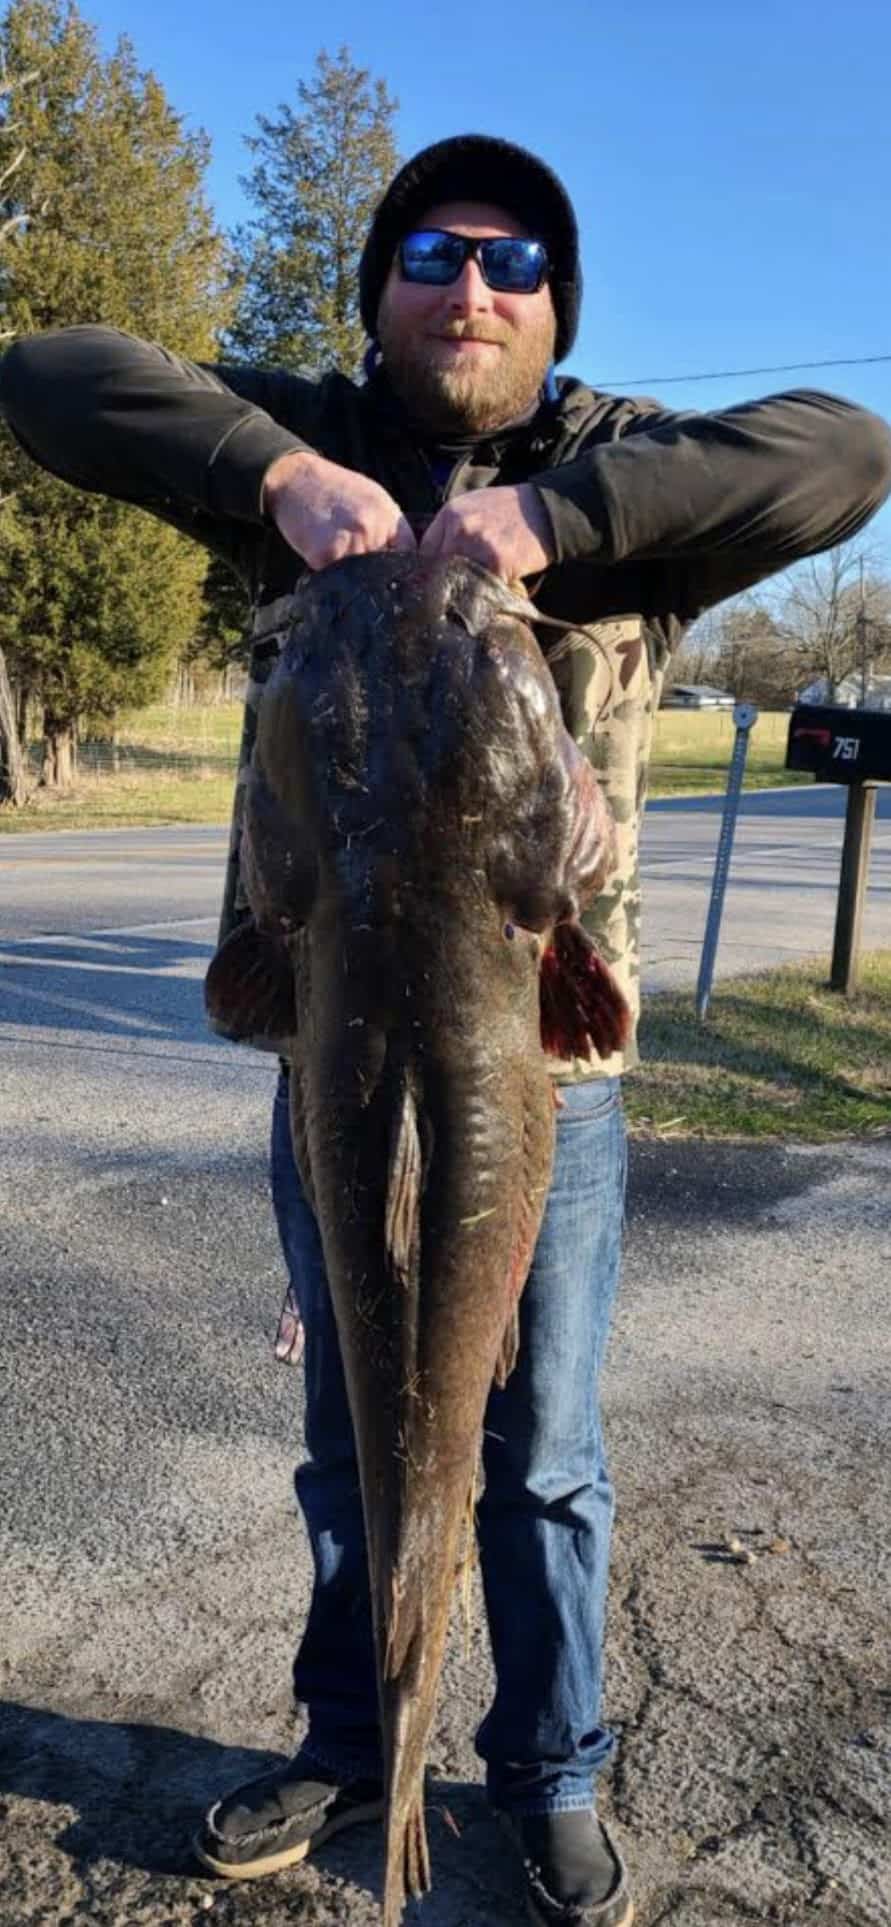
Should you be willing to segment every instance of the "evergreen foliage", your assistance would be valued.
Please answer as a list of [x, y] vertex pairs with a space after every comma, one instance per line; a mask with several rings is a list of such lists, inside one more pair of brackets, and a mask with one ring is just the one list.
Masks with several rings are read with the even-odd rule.
[[[7, 339], [39, 330], [100, 320], [198, 359], [214, 359], [216, 337], [232, 312], [225, 284], [226, 250], [203, 192], [209, 149], [204, 134], [188, 132], [152, 74], [140, 72], [131, 43], [122, 39], [108, 59], [73, 0], [12, 0], [0, 22], [0, 58], [7, 73], [32, 73], [30, 84], [0, 99], [0, 223], [8, 223], [0, 264], [0, 330]], [[174, 659], [195, 633], [207, 560], [196, 546], [144, 513], [73, 489], [36, 469], [4, 430], [0, 444], [0, 496], [5, 501], [0, 549], [0, 638], [14, 679], [43, 704], [48, 780], [63, 782], [70, 776], [75, 719], [145, 702], [160, 689]]]
[[374, 209], [399, 165], [392, 124], [398, 103], [389, 95], [384, 82], [354, 64], [345, 46], [334, 58], [320, 52], [312, 82], [298, 82], [299, 111], [282, 103], [276, 117], [257, 116], [258, 133], [246, 139], [255, 164], [241, 183], [256, 213], [234, 237], [244, 287], [230, 341], [234, 352], [254, 361], [315, 378], [333, 367], [355, 375], [361, 364], [365, 338], [358, 311], [358, 261]]

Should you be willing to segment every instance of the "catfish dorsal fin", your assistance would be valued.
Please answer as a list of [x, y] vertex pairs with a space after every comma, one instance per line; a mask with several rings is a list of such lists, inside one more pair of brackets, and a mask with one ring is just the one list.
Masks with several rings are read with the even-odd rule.
[[204, 988], [206, 1010], [212, 1025], [232, 1039], [264, 1038], [271, 1041], [284, 1040], [296, 1034], [296, 1018], [293, 975], [285, 941], [262, 928], [251, 918], [236, 927], [219, 947], [208, 968]]

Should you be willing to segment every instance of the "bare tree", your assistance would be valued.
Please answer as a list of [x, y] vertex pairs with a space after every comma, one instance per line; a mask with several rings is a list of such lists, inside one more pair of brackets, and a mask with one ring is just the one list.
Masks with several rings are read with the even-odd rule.
[[763, 708], [784, 708], [794, 696], [796, 669], [795, 654], [762, 594], [746, 593], [711, 611], [693, 626], [673, 665], [673, 682], [707, 682], [742, 699], [755, 701]]
[[686, 632], [678, 652], [669, 661], [665, 678], [665, 692], [667, 693], [678, 684], [692, 684], [713, 683], [715, 679], [715, 661], [720, 639], [719, 612], [711, 609]]
[[777, 610], [778, 625], [795, 652], [798, 683], [803, 684], [819, 676], [826, 680], [830, 701], [845, 677], [871, 663], [876, 666], [891, 653], [891, 582], [878, 565], [874, 550], [849, 542], [796, 566], [785, 579], [784, 591]]

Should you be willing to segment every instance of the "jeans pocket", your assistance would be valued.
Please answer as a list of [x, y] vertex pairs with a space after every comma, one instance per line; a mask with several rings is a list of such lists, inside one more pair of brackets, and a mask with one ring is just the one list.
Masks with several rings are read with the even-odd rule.
[[562, 1129], [569, 1125], [605, 1121], [622, 1106], [621, 1081], [618, 1077], [592, 1078], [573, 1084], [567, 1084], [556, 1087], [564, 1102], [557, 1112], [558, 1129]]

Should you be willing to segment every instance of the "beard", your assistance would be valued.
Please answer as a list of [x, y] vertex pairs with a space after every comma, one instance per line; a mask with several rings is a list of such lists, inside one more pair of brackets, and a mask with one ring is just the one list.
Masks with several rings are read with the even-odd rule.
[[536, 324], [518, 332], [495, 316], [445, 322], [436, 334], [456, 340], [466, 337], [497, 343], [499, 354], [439, 362], [435, 343], [391, 322], [384, 297], [380, 307], [377, 330], [384, 368], [394, 390], [415, 420], [437, 433], [477, 434], [503, 427], [526, 414], [535, 405], [554, 353], [556, 324], [552, 311], [544, 313]]

